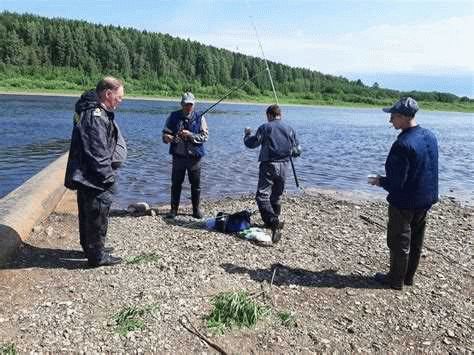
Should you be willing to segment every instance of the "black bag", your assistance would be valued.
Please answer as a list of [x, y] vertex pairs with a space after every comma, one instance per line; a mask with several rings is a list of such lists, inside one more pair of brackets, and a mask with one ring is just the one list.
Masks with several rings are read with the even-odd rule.
[[219, 212], [216, 217], [215, 222], [215, 226], [214, 228], [218, 231], [225, 233], [235, 233], [246, 229], [250, 227], [250, 218], [252, 213], [248, 210], [244, 210], [236, 213], [228, 214], [223, 212]]

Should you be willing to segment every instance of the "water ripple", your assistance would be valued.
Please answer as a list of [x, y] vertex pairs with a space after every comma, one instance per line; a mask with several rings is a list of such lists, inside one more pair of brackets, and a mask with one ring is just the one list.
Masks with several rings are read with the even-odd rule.
[[[284, 119], [294, 127], [304, 149], [303, 155], [295, 163], [300, 182], [303, 186], [334, 189], [362, 191], [379, 198], [385, 194], [382, 190], [366, 185], [366, 175], [372, 173], [383, 173], [385, 158], [398, 133], [389, 127], [387, 114], [375, 109], [348, 109], [301, 107], [284, 107]], [[12, 190], [68, 149], [75, 98], [0, 95], [0, 197]], [[177, 102], [127, 100], [117, 113], [117, 119], [128, 142], [129, 148], [129, 158], [120, 173], [118, 195], [114, 206], [123, 206], [142, 199], [152, 203], [165, 203], [169, 202], [171, 163], [168, 147], [161, 142], [161, 131], [168, 113], [178, 107]], [[203, 160], [202, 179], [203, 195], [212, 198], [255, 192], [258, 174], [258, 151], [245, 148], [242, 141], [243, 128], [249, 126], [255, 130], [264, 120], [265, 105], [235, 105], [223, 104], [207, 115], [210, 128], [210, 138], [206, 146], [208, 154]], [[474, 115], [459, 113], [435, 113], [422, 111], [418, 116], [418, 121], [437, 135], [440, 145], [440, 190], [442, 194], [456, 197], [464, 201], [474, 201], [473, 159], [474, 143], [472, 136], [474, 125]], [[287, 191], [296, 191], [292, 173], [288, 171]], [[189, 185], [186, 179], [183, 190], [183, 201], [190, 197]], [[201, 103], [200, 109], [208, 108], [208, 104]]]

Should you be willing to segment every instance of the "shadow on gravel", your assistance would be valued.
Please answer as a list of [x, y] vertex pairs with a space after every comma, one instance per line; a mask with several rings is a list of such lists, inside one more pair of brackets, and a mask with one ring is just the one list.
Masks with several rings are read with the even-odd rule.
[[24, 243], [12, 260], [1, 266], [0, 269], [12, 269], [35, 268], [33, 267], [42, 268], [49, 268], [53, 269], [57, 268], [72, 269], [87, 268], [87, 263], [82, 251], [45, 248], [40, 248]]
[[278, 263], [274, 264], [268, 269], [252, 269], [228, 263], [219, 265], [228, 273], [233, 274], [248, 274], [252, 280], [259, 282], [271, 282], [275, 268], [277, 269], [273, 280], [273, 285], [279, 286], [288, 285], [295, 285], [309, 287], [322, 287], [345, 288], [364, 288], [376, 289], [384, 287], [375, 282], [371, 276], [352, 275], [344, 275], [338, 274], [336, 270], [329, 269], [320, 271], [313, 271], [297, 268], [292, 268]]
[[200, 219], [193, 219], [184, 217], [183, 219], [182, 215], [181, 215], [173, 219], [168, 218], [167, 219], [165, 215], [162, 220], [167, 224], [191, 229], [196, 229], [207, 230], [206, 227], [206, 222], [204, 219], [198, 220]]
[[[203, 230], [211, 232], [220, 234], [227, 237], [232, 237], [240, 241], [244, 242], [248, 242], [255, 245], [259, 247], [273, 247], [272, 244], [263, 243], [252, 240], [245, 239], [244, 237], [239, 236], [239, 233], [227, 233], [219, 231], [215, 229], [209, 230], [211, 229], [206, 228], [206, 220], [202, 219], [201, 220], [191, 219], [181, 219], [177, 216], [175, 219], [171, 219], [164, 217], [162, 218], [167, 224], [181, 227], [191, 229]], [[261, 228], [268, 228], [264, 225], [253, 224], [250, 226]]]
[[[128, 210], [124, 209], [111, 209], [111, 210], [109, 214], [110, 217], [132, 217], [155, 216], [162, 216], [165, 220], [168, 213], [168, 211], [153, 208], [148, 210], [144, 211], [129, 212]], [[179, 216], [186, 216], [191, 217], [193, 213], [180, 213]]]

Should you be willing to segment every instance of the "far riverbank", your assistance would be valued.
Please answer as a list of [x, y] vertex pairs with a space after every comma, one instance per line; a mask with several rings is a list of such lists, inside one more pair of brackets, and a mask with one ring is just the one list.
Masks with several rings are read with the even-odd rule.
[[[383, 105], [374, 105], [362, 103], [357, 103], [338, 101], [329, 102], [280, 97], [280, 104], [287, 106], [306, 107], [324, 107], [345, 108], [349, 109], [358, 108], [379, 108]], [[81, 95], [83, 91], [71, 90], [47, 90], [39, 89], [25, 90], [21, 89], [15, 90], [0, 87], [0, 95], [50, 96], [71, 97], [77, 97]], [[455, 103], [425, 102], [419, 102], [421, 109], [426, 111], [474, 113], [474, 105]], [[126, 99], [137, 100], [162, 101], [176, 101], [180, 98], [176, 96], [147, 95], [140, 93], [136, 93], [129, 94], [126, 92]], [[227, 104], [243, 104], [266, 105], [273, 102], [273, 97], [259, 96], [255, 100], [247, 99], [243, 100], [235, 99], [229, 99], [221, 102]], [[198, 97], [198, 101], [202, 103], [214, 103], [223, 96], [218, 97]]]

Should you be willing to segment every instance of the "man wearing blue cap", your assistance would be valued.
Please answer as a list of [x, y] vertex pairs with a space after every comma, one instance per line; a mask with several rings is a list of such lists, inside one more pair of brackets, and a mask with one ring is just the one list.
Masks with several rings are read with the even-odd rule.
[[170, 211], [167, 215], [168, 218], [175, 218], [178, 213], [182, 186], [187, 171], [189, 181], [191, 186], [191, 197], [193, 212], [193, 217], [201, 219], [203, 215], [200, 209], [200, 201], [201, 185], [200, 181], [201, 171], [201, 158], [205, 155], [204, 144], [208, 138], [208, 128], [205, 116], [195, 111], [195, 105], [196, 101], [194, 95], [190, 92], [186, 92], [182, 95], [181, 102], [182, 109], [172, 112], [167, 119], [162, 134], [163, 143], [170, 144], [169, 152], [172, 156], [171, 197], [171, 207]]
[[387, 243], [390, 250], [390, 271], [386, 274], [379, 273], [375, 274], [375, 280], [389, 286], [393, 289], [402, 290], [403, 285], [413, 285], [413, 279], [420, 259], [426, 224], [427, 213], [433, 204], [438, 201], [438, 147], [437, 140], [433, 133], [421, 127], [416, 123], [415, 115], [419, 108], [417, 103], [412, 97], [403, 97], [391, 107], [384, 108], [383, 111], [391, 114], [390, 121], [395, 129], [402, 130], [391, 148], [385, 164], [386, 176], [377, 176], [369, 180], [370, 184], [383, 187], [388, 192], [387, 201], [389, 202], [388, 215]]

